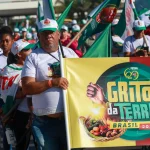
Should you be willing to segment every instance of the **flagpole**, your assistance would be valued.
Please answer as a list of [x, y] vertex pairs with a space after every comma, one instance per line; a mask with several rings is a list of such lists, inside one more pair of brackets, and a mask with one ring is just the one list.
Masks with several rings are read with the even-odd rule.
[[[139, 16], [138, 18], [138, 13], [137, 13], [133, 0], [129, 0], [133, 10], [135, 14], [137, 19], [140, 20]], [[144, 39], [147, 47], [148, 47], [148, 43], [145, 35], [144, 33]], [[148, 50], [150, 53], [150, 48]]]
[[[68, 137], [70, 137], [69, 130], [69, 123], [68, 118], [69, 114], [68, 116], [67, 105], [66, 92], [67, 91], [63, 90], [63, 97], [64, 109], [65, 119], [66, 133], [67, 137], [66, 135], [67, 141], [67, 150], [71, 150], [70, 142], [70, 138]], [[62, 53], [60, 53], [60, 65], [61, 73], [61, 77], [64, 77], [64, 69], [63, 71], [64, 62], [63, 64], [64, 59], [62, 57]]]
[[80, 32], [77, 33], [77, 34], [70, 42], [66, 47], [69, 47], [76, 38], [77, 40], [77, 38], [85, 29], [92, 21], [93, 19], [91, 17], [90, 19], [87, 23], [80, 31]]
[[60, 39], [59, 42], [61, 53], [63, 58], [65, 58], [65, 57], [62, 45]]

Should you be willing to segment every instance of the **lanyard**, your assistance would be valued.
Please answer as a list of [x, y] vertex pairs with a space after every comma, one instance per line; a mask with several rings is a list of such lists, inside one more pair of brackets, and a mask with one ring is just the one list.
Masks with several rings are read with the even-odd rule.
[[59, 62], [61, 61], [58, 59], [53, 55], [47, 52], [47, 53]]

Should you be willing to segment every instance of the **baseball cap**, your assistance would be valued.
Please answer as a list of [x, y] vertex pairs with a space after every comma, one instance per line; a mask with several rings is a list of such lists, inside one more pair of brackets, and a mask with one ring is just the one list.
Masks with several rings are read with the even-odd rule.
[[85, 25], [87, 22], [84, 18], [83, 20], [82, 18], [81, 23]]
[[54, 31], [54, 33], [57, 29], [58, 31], [58, 25], [56, 21], [52, 19], [46, 18], [48, 19], [40, 20], [42, 21], [38, 22], [37, 27], [38, 25], [38, 32], [49, 31]]
[[77, 20], [72, 20], [72, 24], [75, 25], [77, 24]]
[[18, 28], [14, 28], [14, 32], [19, 32], [19, 29]]
[[26, 28], [22, 28], [23, 33], [24, 32], [27, 32], [27, 29]]
[[21, 51], [24, 50], [28, 50], [34, 47], [34, 44], [31, 44], [23, 39], [21, 39], [19, 40], [14, 42], [11, 49], [11, 52], [15, 55]]
[[110, 24], [113, 26], [117, 25], [119, 21], [119, 19], [114, 19], [112, 23]]
[[133, 28], [137, 31], [144, 30], [146, 30], [146, 27], [144, 21], [140, 20], [135, 20], [133, 24]]
[[146, 27], [150, 26], [150, 10], [149, 10], [146, 8], [145, 8], [139, 12], [139, 16], [142, 21], [144, 21]]
[[72, 32], [76, 32], [80, 31], [80, 26], [79, 25], [75, 25], [73, 26], [72, 27]]
[[32, 39], [32, 34], [31, 33], [27, 33], [27, 39]]
[[68, 31], [68, 27], [66, 25], [62, 25], [61, 29]]
[[34, 28], [30, 29], [33, 31], [36, 31], [36, 29]]

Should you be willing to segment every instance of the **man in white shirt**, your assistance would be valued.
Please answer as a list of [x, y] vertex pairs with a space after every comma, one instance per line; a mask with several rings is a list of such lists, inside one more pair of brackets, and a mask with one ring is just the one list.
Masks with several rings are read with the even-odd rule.
[[148, 56], [150, 45], [150, 36], [145, 36], [147, 38], [144, 38], [144, 29], [145, 31], [146, 29], [144, 22], [144, 21], [139, 20], [135, 20], [133, 24], [133, 28], [134, 34], [133, 36], [130, 36], [126, 38], [123, 46], [124, 55], [125, 57], [138, 56]]
[[[38, 149], [41, 150], [67, 150], [65, 127], [64, 112], [63, 100], [62, 89], [67, 89], [69, 84], [66, 78], [60, 77], [60, 56], [61, 52], [59, 46], [60, 34], [58, 30], [58, 25], [56, 21], [51, 19], [46, 19], [41, 21], [37, 24], [38, 28], [38, 34], [41, 48], [36, 48], [30, 55], [26, 60], [22, 73], [22, 82], [23, 90], [27, 95], [32, 95], [33, 111], [35, 115], [33, 122], [33, 132], [36, 140], [38, 144]], [[68, 48], [63, 47], [65, 57], [71, 57], [78, 58], [74, 51]]]

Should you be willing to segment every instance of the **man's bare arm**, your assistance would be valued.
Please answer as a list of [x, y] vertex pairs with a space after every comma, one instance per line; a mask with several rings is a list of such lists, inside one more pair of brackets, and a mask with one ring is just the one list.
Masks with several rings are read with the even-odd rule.
[[22, 80], [22, 84], [23, 92], [27, 95], [32, 95], [39, 94], [47, 90], [48, 88], [49, 90], [48, 80], [37, 82], [36, 82], [35, 78], [31, 77], [23, 77]]
[[61, 77], [59, 78], [55, 78], [51, 80], [51, 85], [49, 84], [49, 80], [42, 81], [38, 82], [34, 79], [36, 78], [30, 77], [23, 77], [22, 80], [22, 86], [24, 94], [29, 95], [34, 95], [39, 94], [43, 92], [52, 87], [57, 87], [61, 88], [65, 90], [68, 88], [68, 84], [69, 84], [67, 80], [67, 79]]

